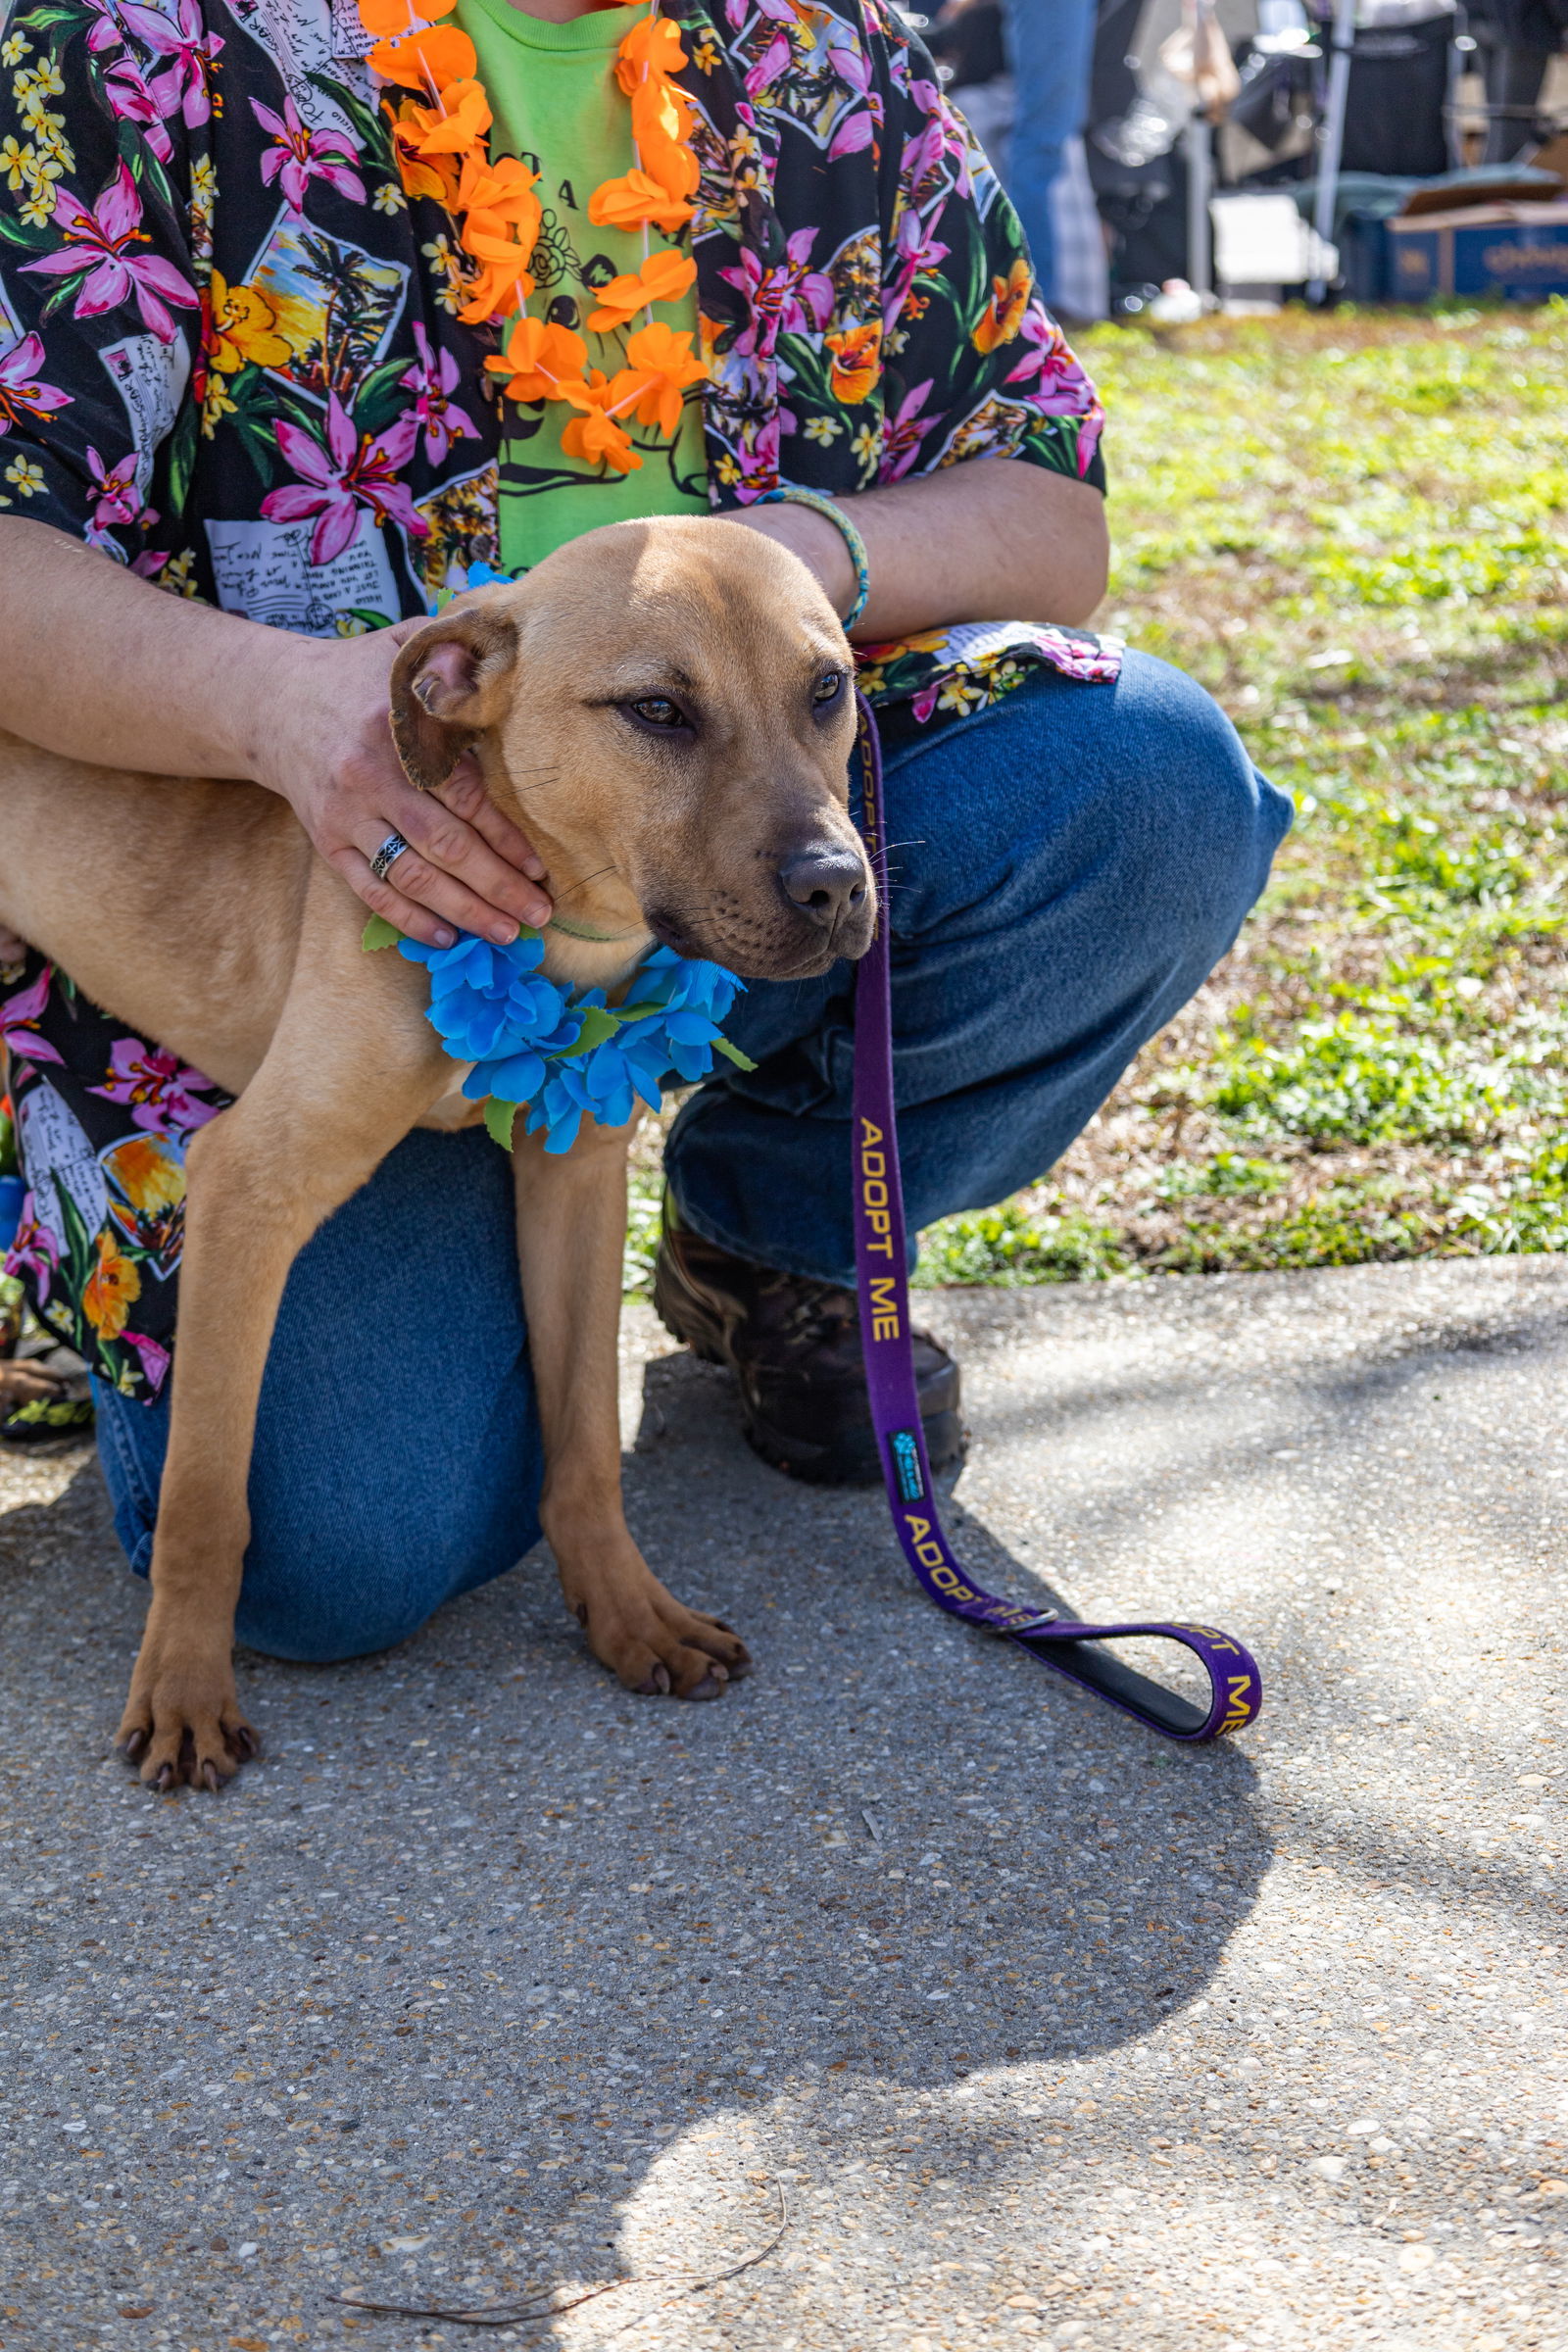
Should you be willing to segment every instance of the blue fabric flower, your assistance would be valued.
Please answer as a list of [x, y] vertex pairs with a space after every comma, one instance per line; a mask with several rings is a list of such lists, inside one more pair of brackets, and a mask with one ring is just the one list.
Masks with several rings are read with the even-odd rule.
[[467, 1099], [530, 1106], [526, 1132], [544, 1132], [552, 1154], [570, 1150], [585, 1116], [609, 1127], [626, 1124], [639, 1098], [656, 1111], [662, 1102], [661, 1081], [671, 1067], [690, 1083], [710, 1075], [715, 1051], [724, 1047], [718, 1026], [744, 984], [716, 964], [683, 959], [664, 947], [653, 951], [636, 970], [621, 1007], [610, 1007], [600, 989], [574, 995], [540, 972], [545, 948], [537, 934], [525, 933], [505, 949], [466, 935], [444, 951], [404, 939], [400, 953], [429, 970], [432, 998], [426, 1013], [452, 1058], [473, 1063], [462, 1089]]

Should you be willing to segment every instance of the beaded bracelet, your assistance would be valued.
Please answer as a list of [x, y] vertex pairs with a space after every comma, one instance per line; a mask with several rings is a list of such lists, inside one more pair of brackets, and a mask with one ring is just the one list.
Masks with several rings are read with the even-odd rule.
[[828, 496], [808, 488], [786, 485], [762, 493], [755, 503], [795, 503], [809, 509], [833, 523], [842, 535], [854, 566], [856, 578], [856, 594], [849, 610], [842, 617], [842, 624], [847, 633], [859, 621], [867, 606], [870, 590], [868, 555], [862, 537], [850, 515]]

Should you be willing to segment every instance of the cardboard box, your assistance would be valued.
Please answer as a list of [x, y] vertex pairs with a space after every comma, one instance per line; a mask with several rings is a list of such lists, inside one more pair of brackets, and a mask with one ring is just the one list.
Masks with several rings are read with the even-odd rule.
[[1540, 302], [1552, 295], [1568, 295], [1568, 201], [1541, 202], [1514, 201], [1397, 217], [1388, 221], [1390, 298], [1396, 302], [1422, 302], [1437, 296], [1490, 295], [1522, 302]]

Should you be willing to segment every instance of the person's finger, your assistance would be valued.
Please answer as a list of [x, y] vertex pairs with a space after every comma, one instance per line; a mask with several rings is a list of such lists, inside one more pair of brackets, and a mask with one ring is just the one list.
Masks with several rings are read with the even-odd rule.
[[445, 949], [455, 945], [459, 931], [408, 898], [387, 880], [379, 880], [373, 875], [369, 859], [350, 846], [332, 853], [328, 861], [372, 913], [380, 916], [405, 935], [430, 947]]
[[[483, 898], [412, 844], [403, 850], [380, 877], [374, 875], [373, 860], [390, 835], [378, 820], [368, 819], [356, 825], [348, 851], [360, 853], [371, 866], [372, 881], [382, 881], [406, 901], [419, 906], [439, 920], [499, 945], [511, 945], [518, 937], [519, 925], [515, 916]], [[399, 828], [399, 838], [408, 840]]]
[[[538, 885], [491, 848], [482, 833], [450, 808], [443, 800], [406, 787], [388, 794], [383, 806], [389, 830], [395, 828], [429, 869], [451, 877], [491, 919], [466, 925], [496, 938], [496, 921], [511, 922], [511, 937], [519, 921], [538, 929], [551, 918], [552, 903]], [[435, 907], [438, 903], [406, 872], [399, 880], [405, 892]], [[355, 826], [352, 837], [359, 848], [373, 856], [385, 834], [368, 843]], [[451, 902], [443, 902], [436, 910], [451, 913]], [[366, 819], [372, 828], [376, 818]]]

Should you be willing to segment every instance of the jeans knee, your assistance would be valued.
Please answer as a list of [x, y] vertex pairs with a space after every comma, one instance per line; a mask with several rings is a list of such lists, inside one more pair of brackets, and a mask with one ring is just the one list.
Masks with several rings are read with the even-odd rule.
[[267, 1655], [302, 1664], [328, 1665], [393, 1648], [416, 1634], [449, 1595], [451, 1582], [438, 1574], [425, 1579], [403, 1572], [388, 1577], [386, 1559], [345, 1561], [330, 1575], [300, 1575], [291, 1563], [253, 1556], [247, 1563], [234, 1626], [237, 1642]]
[[387, 1508], [363, 1508], [354, 1525], [279, 1508], [275, 1496], [254, 1518], [236, 1620], [236, 1637], [248, 1646], [300, 1663], [330, 1663], [393, 1648], [413, 1636], [444, 1603], [503, 1574], [539, 1541], [537, 1478], [526, 1458], [462, 1496], [443, 1488], [413, 1508], [407, 1494], [387, 1497]]
[[1184, 674], [1150, 657], [1132, 654], [1118, 691], [1117, 729], [1108, 778], [1112, 820], [1122, 845], [1126, 903], [1149, 927], [1150, 939], [1211, 963], [1227, 948], [1267, 880], [1270, 863], [1294, 813], [1288, 798], [1257, 773], [1230, 720], [1206, 692]]

